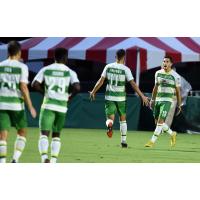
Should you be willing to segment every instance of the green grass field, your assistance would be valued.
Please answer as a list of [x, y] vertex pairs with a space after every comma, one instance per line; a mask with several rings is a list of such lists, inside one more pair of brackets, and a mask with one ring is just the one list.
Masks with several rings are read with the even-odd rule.
[[[129, 146], [128, 149], [122, 149], [120, 145], [120, 135], [119, 131], [114, 131], [114, 135], [110, 140], [105, 133], [105, 130], [89, 129], [63, 129], [61, 137], [62, 141], [62, 145], [60, 155], [58, 161], [60, 163], [191, 163], [200, 162], [200, 135], [179, 134], [177, 137], [177, 144], [175, 147], [171, 148], [169, 144], [169, 135], [164, 134], [159, 138], [156, 144], [153, 148], [145, 148], [144, 145], [150, 138], [153, 132], [147, 132], [129, 131], [128, 134], [127, 141]], [[26, 147], [20, 160], [21, 163], [40, 163], [40, 157], [38, 151], [38, 128], [29, 128]], [[10, 162], [13, 150], [13, 146], [16, 135], [14, 129], [10, 130], [8, 142], [8, 157], [7, 162]]]

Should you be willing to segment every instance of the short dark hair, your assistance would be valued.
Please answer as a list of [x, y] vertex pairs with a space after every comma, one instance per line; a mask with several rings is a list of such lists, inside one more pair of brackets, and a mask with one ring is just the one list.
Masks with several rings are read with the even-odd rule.
[[14, 56], [18, 54], [19, 52], [20, 50], [21, 52], [21, 46], [19, 42], [15, 41], [10, 41], [8, 44], [8, 52], [9, 56]]
[[119, 61], [120, 60], [125, 56], [125, 52], [126, 53], [124, 49], [119, 49], [116, 53], [116, 57]]
[[67, 50], [64, 48], [56, 48], [54, 54], [54, 58], [56, 62], [61, 63], [65, 63], [67, 60]]
[[173, 62], [173, 58], [171, 56], [167, 55], [163, 58], [165, 58], [169, 59], [172, 64]]

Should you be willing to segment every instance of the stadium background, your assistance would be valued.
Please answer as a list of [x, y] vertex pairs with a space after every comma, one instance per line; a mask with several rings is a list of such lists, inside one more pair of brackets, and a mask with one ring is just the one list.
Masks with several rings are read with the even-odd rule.
[[[102, 55], [102, 51], [106, 51], [106, 46], [105, 44], [99, 47], [96, 44], [96, 49], [94, 48], [93, 56], [97, 59], [75, 59], [69, 58], [67, 65], [77, 72], [81, 85], [81, 93], [76, 96], [73, 101], [69, 103], [69, 109], [66, 122], [64, 127], [77, 128], [105, 128], [104, 99], [105, 83], [98, 93], [96, 101], [91, 103], [89, 99], [88, 91], [91, 90], [100, 76], [103, 69], [106, 63], [98, 59], [98, 54]], [[200, 108], [200, 100], [199, 96], [200, 84], [199, 78], [200, 70], [200, 44], [189, 38], [179, 38], [179, 40], [186, 44], [187, 48], [191, 48], [195, 55], [195, 60], [192, 56], [185, 62], [181, 53], [171, 48], [161, 47], [167, 50], [167, 54], [172, 55], [175, 59], [175, 65], [177, 72], [185, 78], [192, 86], [193, 90], [187, 100], [187, 105], [184, 109], [183, 113], [186, 120], [190, 122], [190, 124], [184, 123], [180, 120], [176, 120], [172, 127], [182, 132], [190, 128], [191, 124], [199, 128], [200, 120], [199, 116]], [[154, 122], [152, 113], [149, 109], [142, 106], [140, 100], [133, 92], [129, 85], [127, 85], [128, 101], [127, 111], [128, 121], [128, 126], [129, 130], [154, 130]], [[159, 64], [148, 68], [148, 57], [144, 47], [139, 47], [140, 51], [140, 87], [143, 92], [150, 96], [154, 83], [154, 72], [160, 68]], [[22, 57], [25, 63], [28, 65], [30, 74], [29, 77], [30, 83], [40, 68], [53, 62], [53, 54], [48, 52], [49, 57], [29, 59], [29, 49], [37, 45], [39, 42], [34, 44], [28, 45], [22, 49]], [[127, 65], [131, 70], [135, 78], [136, 77], [137, 59], [137, 51], [138, 46], [134, 46], [134, 48], [129, 48], [127, 60]], [[5, 58], [5, 44], [13, 39], [24, 42], [25, 41], [29, 41], [35, 38], [0, 38], [0, 61]], [[43, 97], [39, 94], [34, 92], [29, 84], [29, 87], [33, 103], [39, 112], [40, 105]], [[38, 127], [38, 117], [35, 121], [28, 114], [29, 123], [31, 127]], [[157, 38], [143, 38], [144, 41], [152, 42]], [[125, 38], [114, 38], [116, 43], [127, 39]], [[115, 128], [119, 127], [118, 119], [117, 121], [116, 119]], [[44, 40], [44, 38], [37, 38], [40, 42]], [[113, 38], [104, 38], [108, 40], [113, 40]], [[83, 38], [76, 39], [80, 42]], [[41, 52], [38, 49], [38, 54]], [[161, 58], [159, 62], [163, 60]]]

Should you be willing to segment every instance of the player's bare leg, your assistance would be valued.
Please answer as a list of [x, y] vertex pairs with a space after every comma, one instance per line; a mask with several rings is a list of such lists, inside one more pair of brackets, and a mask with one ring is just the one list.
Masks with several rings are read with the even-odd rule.
[[127, 148], [128, 146], [126, 141], [127, 135], [127, 126], [126, 119], [126, 115], [122, 115], [121, 117], [120, 115], [120, 125], [121, 139], [121, 144], [122, 148]]
[[51, 161], [48, 158], [48, 151], [49, 143], [48, 139], [50, 132], [51, 131], [43, 131], [45, 130], [41, 131], [40, 138], [39, 137], [38, 147], [41, 157], [41, 162], [44, 163], [48, 163]]
[[1, 131], [0, 132], [0, 163], [6, 163], [7, 149], [7, 138], [8, 132], [5, 130]]
[[26, 143], [26, 134], [27, 132], [25, 128], [22, 128], [18, 130], [16, 139], [14, 145], [14, 149], [13, 158], [12, 162], [14, 163], [17, 163], [18, 162], [25, 147]]
[[113, 127], [114, 120], [115, 116], [113, 115], [109, 115], [111, 116], [107, 116], [106, 124], [107, 128], [107, 135], [110, 139], [112, 137], [113, 133], [112, 127]]
[[158, 138], [161, 133], [163, 128], [164, 120], [163, 119], [159, 119], [154, 121], [158, 123], [156, 123], [156, 129], [155, 127], [154, 133], [151, 139], [150, 138], [150, 142], [149, 140], [145, 145], [145, 147], [153, 147], [154, 144]]
[[158, 119], [156, 128], [152, 137], [150, 141], [146, 144], [145, 143], [145, 147], [152, 147], [158, 138], [162, 131], [166, 132], [167, 133], [171, 136], [171, 146], [175, 146], [176, 140], [176, 132], [173, 132], [165, 122], [163, 119]]

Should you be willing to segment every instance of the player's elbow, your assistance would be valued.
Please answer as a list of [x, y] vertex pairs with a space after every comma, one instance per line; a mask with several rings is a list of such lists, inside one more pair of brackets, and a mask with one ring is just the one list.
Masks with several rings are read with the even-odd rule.
[[27, 92], [28, 88], [26, 83], [20, 83], [20, 89], [23, 94]]
[[73, 93], [77, 94], [78, 93], [80, 92], [81, 88], [80, 84], [78, 83], [74, 83], [73, 86]]
[[37, 83], [35, 82], [34, 81], [31, 85], [32, 88], [36, 90], [37, 86]]
[[40, 91], [40, 83], [36, 81], [34, 81], [31, 86], [32, 86], [33, 89], [37, 91]]
[[100, 87], [104, 84], [105, 78], [103, 77], [101, 77], [98, 82], [98, 83]]

